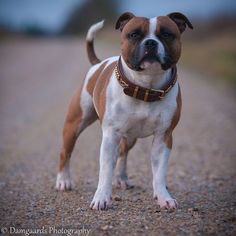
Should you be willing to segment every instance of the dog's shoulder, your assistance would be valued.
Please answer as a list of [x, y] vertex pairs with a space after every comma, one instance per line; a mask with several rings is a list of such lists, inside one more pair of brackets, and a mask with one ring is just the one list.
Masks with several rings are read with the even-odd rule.
[[98, 78], [103, 77], [104, 74], [113, 69], [114, 69], [115, 65], [113, 65], [117, 62], [118, 58], [119, 57], [111, 57], [91, 67], [88, 72], [86, 76], [84, 86], [90, 95], [93, 96], [94, 89], [98, 81]]
[[118, 60], [118, 57], [111, 57], [91, 67], [87, 74], [85, 81], [84, 87], [93, 99], [95, 108], [97, 112], [100, 119], [101, 121], [105, 112], [106, 93], [106, 89], [109, 83], [110, 79], [115, 67]]

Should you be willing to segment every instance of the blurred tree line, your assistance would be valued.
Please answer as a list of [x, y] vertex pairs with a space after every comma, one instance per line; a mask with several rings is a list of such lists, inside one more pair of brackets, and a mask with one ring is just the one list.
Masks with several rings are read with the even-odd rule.
[[71, 15], [66, 23], [64, 28], [61, 33], [64, 34], [78, 34], [87, 31], [90, 26], [100, 20], [105, 19], [108, 24], [114, 23], [118, 16], [117, 5], [117, 1], [109, 0], [86, 0], [81, 7], [81, 5], [79, 5], [73, 10]]
[[29, 35], [39, 37], [64, 35], [83, 34], [86, 32], [91, 25], [105, 18], [107, 24], [114, 24], [118, 16], [118, 1], [112, 0], [84, 0], [82, 3], [78, 1], [77, 3], [69, 14], [65, 14], [65, 22], [57, 32], [54, 32], [49, 29], [44, 27], [40, 22], [30, 21], [21, 28], [17, 29], [13, 28], [11, 24], [0, 24], [0, 39], [5, 37], [19, 35], [23, 34], [24, 35]]

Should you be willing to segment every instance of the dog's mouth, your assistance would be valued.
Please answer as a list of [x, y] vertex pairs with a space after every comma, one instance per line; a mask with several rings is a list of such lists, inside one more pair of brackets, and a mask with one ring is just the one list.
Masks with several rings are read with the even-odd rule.
[[141, 59], [138, 64], [139, 66], [139, 70], [144, 70], [148, 68], [156, 65], [156, 63], [161, 64], [159, 56], [155, 53], [145, 52], [143, 57]]

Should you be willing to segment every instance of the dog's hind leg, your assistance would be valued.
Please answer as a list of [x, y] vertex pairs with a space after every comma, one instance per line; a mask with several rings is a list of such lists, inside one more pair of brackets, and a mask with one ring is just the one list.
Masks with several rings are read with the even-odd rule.
[[70, 174], [69, 164], [71, 155], [75, 144], [78, 137], [83, 130], [97, 119], [98, 117], [93, 105], [92, 98], [85, 89], [79, 89], [74, 95], [71, 101], [66, 119], [64, 124], [63, 135], [63, 142], [60, 157], [59, 171], [57, 177], [56, 185], [56, 189], [61, 190], [67, 190], [71, 189], [72, 185]]
[[133, 186], [130, 182], [128, 178], [127, 171], [127, 158], [129, 150], [135, 145], [136, 141], [136, 139], [129, 140], [126, 138], [122, 138], [120, 144], [120, 150], [119, 157], [117, 161], [114, 175], [113, 179], [113, 183], [117, 188], [126, 189], [132, 188]]

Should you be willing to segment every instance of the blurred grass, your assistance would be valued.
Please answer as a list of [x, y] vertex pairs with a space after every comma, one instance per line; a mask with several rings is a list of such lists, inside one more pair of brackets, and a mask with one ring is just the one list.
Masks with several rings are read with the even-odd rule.
[[201, 38], [189, 40], [183, 43], [183, 52], [181, 58], [181, 63], [189, 67], [197, 70], [207, 75], [213, 76], [218, 79], [228, 82], [235, 86], [236, 86], [236, 44], [235, 46], [236, 38], [236, 32], [229, 31], [225, 33], [225, 31], [220, 34], [210, 34], [205, 38]]

